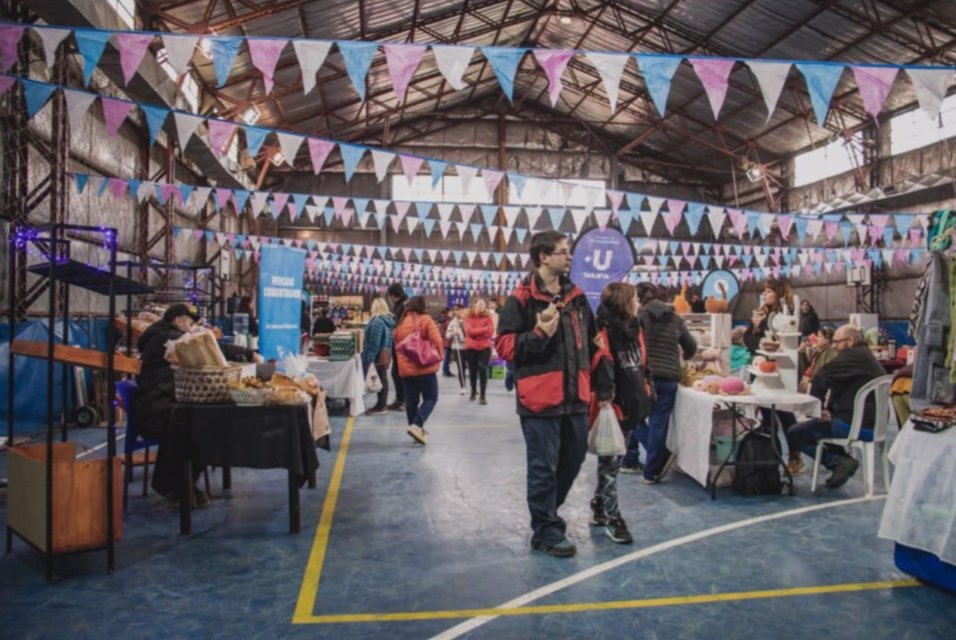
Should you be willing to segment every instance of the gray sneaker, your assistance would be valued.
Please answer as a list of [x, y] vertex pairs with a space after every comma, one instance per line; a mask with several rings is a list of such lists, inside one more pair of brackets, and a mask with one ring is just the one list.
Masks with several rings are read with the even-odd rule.
[[832, 474], [825, 484], [827, 488], [833, 489], [838, 488], [846, 483], [855, 473], [859, 467], [859, 462], [849, 455], [840, 457], [834, 469]]

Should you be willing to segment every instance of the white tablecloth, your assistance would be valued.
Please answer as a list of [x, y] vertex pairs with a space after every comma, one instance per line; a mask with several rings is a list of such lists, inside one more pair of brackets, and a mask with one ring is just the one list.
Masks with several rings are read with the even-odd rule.
[[330, 361], [326, 358], [309, 357], [308, 371], [318, 379], [329, 398], [347, 399], [349, 403], [351, 416], [358, 416], [365, 412], [364, 396], [365, 392], [364, 377], [362, 371], [361, 357], [357, 354], [348, 361]]
[[703, 486], [707, 486], [710, 468], [710, 445], [715, 403], [721, 408], [734, 404], [738, 406], [773, 407], [780, 411], [798, 412], [814, 417], [821, 415], [821, 402], [810, 395], [782, 393], [771, 396], [717, 396], [684, 387], [679, 387], [668, 433], [667, 448], [676, 454], [675, 464], [686, 474], [690, 476]]
[[907, 546], [931, 553], [947, 563], [956, 565], [956, 426], [937, 434], [915, 431], [909, 421], [897, 437], [889, 455], [894, 467], [890, 492], [885, 505], [878, 536]]

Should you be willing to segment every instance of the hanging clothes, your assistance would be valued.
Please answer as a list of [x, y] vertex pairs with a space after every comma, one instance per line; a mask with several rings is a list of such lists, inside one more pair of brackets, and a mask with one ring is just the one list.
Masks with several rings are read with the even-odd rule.
[[928, 275], [917, 326], [917, 342], [919, 346], [915, 363], [911, 396], [911, 406], [916, 410], [939, 404], [956, 404], [956, 386], [950, 380], [950, 362], [946, 359], [950, 348], [952, 313], [950, 289], [950, 259], [939, 252], [930, 253]]

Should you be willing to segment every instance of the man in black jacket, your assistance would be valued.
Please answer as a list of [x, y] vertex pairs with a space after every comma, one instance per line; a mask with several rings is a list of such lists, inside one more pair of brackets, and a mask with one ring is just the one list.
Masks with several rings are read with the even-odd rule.
[[546, 231], [535, 235], [531, 242], [531, 255], [535, 268], [510, 295], [499, 317], [496, 347], [499, 356], [514, 363], [517, 386], [517, 409], [526, 443], [527, 463], [527, 495], [533, 530], [532, 547], [556, 557], [574, 556], [577, 548], [565, 536], [566, 522], [556, 513], [567, 497], [587, 453], [588, 425], [587, 416], [592, 384], [603, 407], [614, 397], [613, 378], [606, 360], [600, 358], [593, 381], [590, 370], [596, 332], [593, 315], [583, 291], [568, 280], [571, 258], [566, 236], [556, 231]]
[[[400, 412], [405, 412], [405, 398], [403, 381], [399, 374], [397, 357], [396, 357], [394, 340], [393, 339], [391, 358], [392, 362], [391, 369], [391, 375], [395, 392], [395, 401], [386, 407], [390, 410]], [[396, 319], [396, 326], [402, 315], [404, 307], [408, 300], [408, 297], [403, 287], [400, 283], [393, 283], [388, 287], [387, 294], [392, 306], [392, 312]]]
[[[837, 356], [814, 375], [811, 385], [810, 394], [824, 402], [829, 391], [830, 397], [820, 419], [813, 419], [795, 425], [787, 430], [787, 439], [791, 451], [802, 451], [813, 459], [818, 441], [825, 438], [842, 438], [848, 435], [853, 418], [855, 398], [859, 390], [870, 381], [885, 375], [885, 371], [866, 344], [862, 341], [859, 329], [851, 325], [844, 325], [837, 330], [831, 343], [837, 352]], [[822, 461], [825, 467], [833, 472], [825, 484], [829, 488], [837, 488], [846, 483], [858, 469], [859, 463], [842, 447], [827, 445], [824, 450]], [[875, 418], [875, 398], [871, 395], [865, 404], [860, 437], [864, 441], [873, 438], [872, 426]]]
[[[148, 327], [139, 339], [137, 344], [142, 362], [137, 382], [137, 393], [134, 400], [134, 410], [137, 416], [137, 429], [143, 437], [161, 440], [152, 483], [153, 489], [171, 500], [177, 500], [182, 492], [182, 463], [181, 452], [172, 451], [164, 442], [168, 442], [168, 425], [171, 406], [175, 399], [174, 375], [169, 363], [165, 358], [167, 342], [177, 340], [193, 329], [200, 317], [183, 304], [173, 304], [165, 313], [162, 319]], [[230, 361], [262, 362], [262, 357], [250, 350], [230, 345], [220, 345], [224, 355]], [[197, 504], [208, 504], [208, 498], [201, 492], [197, 492]], [[196, 469], [197, 477], [201, 469]]]

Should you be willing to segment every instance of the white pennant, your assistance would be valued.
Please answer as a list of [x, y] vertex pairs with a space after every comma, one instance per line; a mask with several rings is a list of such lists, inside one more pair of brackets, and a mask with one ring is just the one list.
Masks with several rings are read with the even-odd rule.
[[726, 214], [722, 208], [713, 207], [709, 207], [707, 217], [713, 231], [715, 238], [719, 237], [723, 224], [726, 218]]
[[72, 130], [76, 130], [80, 125], [90, 106], [97, 96], [93, 94], [69, 90], [64, 90], [67, 104], [69, 122]]
[[179, 112], [173, 113], [176, 126], [178, 139], [181, 150], [185, 150], [188, 143], [193, 134], [201, 123], [204, 122], [204, 118]]
[[266, 206], [269, 194], [268, 192], [254, 192], [251, 197], [252, 203], [252, 214], [254, 218], [260, 214]]
[[52, 68], [55, 61], [56, 49], [66, 36], [70, 34], [71, 30], [65, 29], [44, 28], [35, 30], [41, 39], [44, 48], [46, 64], [48, 68]]
[[211, 187], [197, 187], [194, 191], [191, 198], [194, 204], [195, 210], [198, 210], [205, 206], [210, 196], [212, 189]]
[[314, 205], [306, 205], [305, 209], [309, 220], [314, 223], [316, 216], [322, 214], [322, 208]]
[[581, 229], [584, 223], [587, 219], [591, 212], [587, 211], [572, 210], [571, 213], [573, 221], [575, 226], [576, 232], [580, 232]]
[[529, 230], [533, 231], [535, 227], [537, 222], [541, 215], [543, 211], [542, 207], [526, 207], [525, 210], [529, 223]]
[[294, 167], [295, 158], [305, 138], [301, 136], [285, 133], [276, 133], [282, 153], [286, 163], [291, 167]]
[[477, 175], [479, 169], [475, 167], [463, 165], [456, 165], [461, 183], [461, 192], [467, 197], [470, 193], [472, 184]]
[[313, 90], [316, 84], [316, 75], [325, 60], [332, 45], [332, 42], [325, 42], [301, 40], [293, 40], [293, 45], [302, 73], [303, 92], [307, 94]]
[[619, 88], [624, 69], [630, 56], [622, 54], [594, 53], [587, 53], [585, 56], [598, 71], [602, 79], [612, 112], [616, 110]]
[[639, 215], [641, 221], [647, 235], [651, 235], [654, 224], [659, 214], [658, 210], [653, 210], [648, 212], [640, 212]]
[[647, 196], [647, 200], [650, 208], [655, 214], [659, 212], [665, 200], [662, 198], [657, 197]]
[[455, 204], [447, 203], [441, 203], [437, 205], [439, 213], [440, 220], [445, 222], [449, 221], [454, 209]]
[[162, 37], [165, 50], [166, 50], [166, 60], [179, 77], [186, 72], [200, 38], [199, 36], [181, 35], [170, 35], [164, 34]]
[[953, 73], [952, 69], [905, 69], [915, 90], [921, 108], [929, 117], [932, 121], [936, 121]]
[[380, 184], [386, 177], [390, 166], [397, 154], [395, 154], [377, 149], [373, 149], [371, 152], [375, 174], [376, 174], [377, 180]]
[[810, 238], [815, 239], [818, 237], [823, 228], [824, 224], [822, 220], [810, 220], [807, 225], [807, 232]]
[[767, 122], [769, 122], [781, 94], [791, 67], [791, 63], [783, 63], [748, 61], [746, 63], [757, 80], [760, 87], [767, 110]]
[[[142, 203], [155, 195], [155, 183], [146, 181], [145, 181], [140, 184], [136, 196], [138, 202]], [[95, 179], [91, 177], [91, 181], [95, 183]]]
[[463, 81], [463, 76], [469, 65], [474, 53], [474, 49], [469, 47], [449, 46], [439, 46], [433, 45], [431, 48], [440, 72], [447, 82], [458, 91], [463, 89], [467, 86]]

